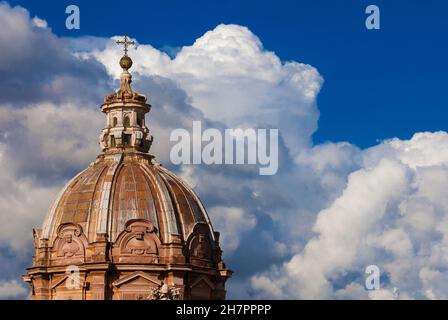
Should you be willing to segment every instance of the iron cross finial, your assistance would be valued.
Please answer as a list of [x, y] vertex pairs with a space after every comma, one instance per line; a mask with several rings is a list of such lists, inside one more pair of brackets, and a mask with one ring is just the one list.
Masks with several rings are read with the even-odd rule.
[[127, 35], [125, 35], [123, 40], [118, 40], [115, 42], [119, 45], [124, 45], [124, 51], [125, 55], [127, 55], [128, 49], [128, 45], [135, 45], [135, 42], [130, 40], [129, 40]]

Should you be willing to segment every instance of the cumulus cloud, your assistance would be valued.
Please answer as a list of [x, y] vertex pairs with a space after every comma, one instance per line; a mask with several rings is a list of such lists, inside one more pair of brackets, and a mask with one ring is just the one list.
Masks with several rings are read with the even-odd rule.
[[[130, 48], [130, 54], [134, 59], [133, 72], [141, 75], [166, 77], [173, 80], [187, 93], [192, 105], [203, 113], [206, 119], [220, 122], [229, 127], [246, 127], [281, 128], [281, 133], [290, 151], [294, 154], [302, 147], [309, 144], [311, 136], [317, 128], [318, 113], [316, 98], [323, 81], [317, 70], [309, 65], [292, 61], [283, 63], [275, 53], [265, 50], [259, 38], [244, 26], [222, 24], [207, 32], [190, 46], [183, 46], [173, 58], [147, 44], [139, 44], [137, 48]], [[104, 49], [81, 53], [85, 57], [94, 57], [104, 64], [111, 75], [117, 78], [121, 72], [116, 60], [123, 54], [112, 40]]]
[[209, 211], [210, 215], [215, 227], [222, 232], [221, 242], [224, 250], [231, 254], [239, 245], [240, 239], [242, 233], [255, 227], [256, 223], [256, 217], [240, 208], [234, 207], [225, 207], [219, 206], [210, 208]]
[[[295, 255], [290, 260], [268, 272], [257, 275], [252, 278], [252, 283], [262, 296], [268, 295], [266, 283], [280, 283], [280, 297], [311, 298], [366, 298], [366, 293], [358, 285], [363, 281], [364, 268], [372, 263], [378, 265], [383, 275], [383, 288], [379, 291], [369, 292], [367, 296], [373, 299], [395, 298], [394, 290], [399, 289], [401, 297], [414, 298], [445, 299], [447, 291], [437, 284], [443, 281], [447, 264], [446, 253], [446, 224], [448, 215], [446, 183], [448, 171], [446, 154], [448, 146], [448, 135], [443, 132], [415, 134], [410, 140], [393, 139], [362, 152], [362, 167], [349, 175], [347, 185], [340, 196], [327, 208], [319, 212], [313, 230], [317, 234], [308, 241], [303, 251]], [[347, 280], [343, 289], [336, 290], [337, 281], [344, 277], [349, 273], [359, 274], [352, 281]]]
[[76, 171], [93, 160], [93, 156], [98, 152], [97, 138], [99, 130], [104, 123], [104, 119], [98, 110], [87, 109], [83, 110], [76, 105], [70, 104], [56, 105], [52, 103], [40, 103], [35, 105], [29, 105], [25, 108], [16, 109], [0, 106], [0, 142], [4, 143], [5, 149], [3, 159], [18, 176], [37, 176], [42, 182], [57, 178], [69, 171]]
[[10, 169], [1, 161], [0, 162], [2, 173], [0, 180], [0, 217], [1, 230], [0, 235], [0, 247], [8, 247], [16, 251], [24, 259], [23, 255], [30, 254], [30, 246], [31, 234], [33, 227], [39, 226], [45, 214], [51, 203], [51, 200], [56, 194], [58, 187], [52, 186], [41, 186], [30, 178], [19, 178], [11, 173]]

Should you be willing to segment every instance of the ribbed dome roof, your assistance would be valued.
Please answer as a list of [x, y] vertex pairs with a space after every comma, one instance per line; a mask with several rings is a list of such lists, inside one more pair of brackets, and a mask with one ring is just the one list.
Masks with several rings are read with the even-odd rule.
[[176, 235], [186, 241], [197, 223], [207, 224], [210, 231], [210, 236], [213, 241], [215, 236], [207, 214], [199, 199], [191, 188], [180, 178], [160, 165], [152, 163], [151, 157], [143, 154], [134, 153], [126, 154], [100, 155], [96, 162], [72, 179], [60, 193], [50, 210], [43, 224], [41, 239], [48, 239], [50, 244], [57, 236], [57, 231], [59, 226], [65, 223], [75, 223], [81, 226], [89, 243], [95, 242], [98, 234], [106, 234], [109, 241], [114, 243], [118, 236], [125, 228], [125, 224], [132, 219], [143, 219], [148, 220], [154, 225], [156, 232], [162, 243], [171, 243], [172, 235]]

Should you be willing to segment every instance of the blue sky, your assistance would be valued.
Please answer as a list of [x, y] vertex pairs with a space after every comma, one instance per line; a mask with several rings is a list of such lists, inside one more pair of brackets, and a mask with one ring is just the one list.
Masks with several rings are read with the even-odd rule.
[[[410, 138], [415, 131], [433, 131], [446, 129], [445, 121], [448, 111], [446, 100], [446, 77], [448, 73], [448, 47], [446, 39], [448, 28], [445, 15], [448, 10], [448, 2], [439, 0], [419, 1], [340, 1], [307, 0], [301, 1], [135, 1], [129, 0], [125, 9], [120, 1], [10, 1], [11, 4], [21, 4], [36, 15], [48, 21], [54, 33], [64, 36], [92, 35], [106, 37], [126, 32], [144, 42], [159, 48], [188, 46], [203, 33], [221, 23], [233, 23], [245, 25], [261, 39], [266, 49], [274, 51], [283, 61], [296, 60], [315, 66], [326, 81], [317, 101], [320, 111], [319, 128], [314, 137], [315, 144], [325, 141], [349, 141], [363, 148], [376, 144], [378, 140], [393, 137]], [[364, 27], [365, 7], [369, 4], [377, 4], [381, 10], [381, 30], [369, 31]], [[81, 12], [81, 28], [78, 32], [65, 29], [65, 7], [71, 3], [79, 5]]]

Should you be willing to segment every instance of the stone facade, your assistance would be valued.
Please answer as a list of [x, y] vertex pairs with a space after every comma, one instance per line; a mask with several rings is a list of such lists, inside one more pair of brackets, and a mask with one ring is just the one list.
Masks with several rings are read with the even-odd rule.
[[23, 278], [31, 287], [30, 297], [37, 300], [60, 299], [105, 299], [109, 300], [148, 299], [225, 299], [225, 283], [232, 273], [222, 261], [219, 243], [219, 233], [214, 231], [205, 209], [196, 194], [183, 180], [154, 161], [154, 157], [148, 153], [152, 142], [152, 137], [145, 123], [145, 115], [151, 108], [144, 95], [134, 92], [131, 87], [132, 78], [128, 70], [132, 65], [132, 60], [125, 54], [119, 63], [123, 69], [120, 89], [116, 92], [106, 96], [100, 110], [106, 114], [106, 125], [100, 136], [101, 153], [91, 165], [72, 179], [60, 193], [49, 211], [41, 229], [33, 231], [35, 253], [32, 264]]

